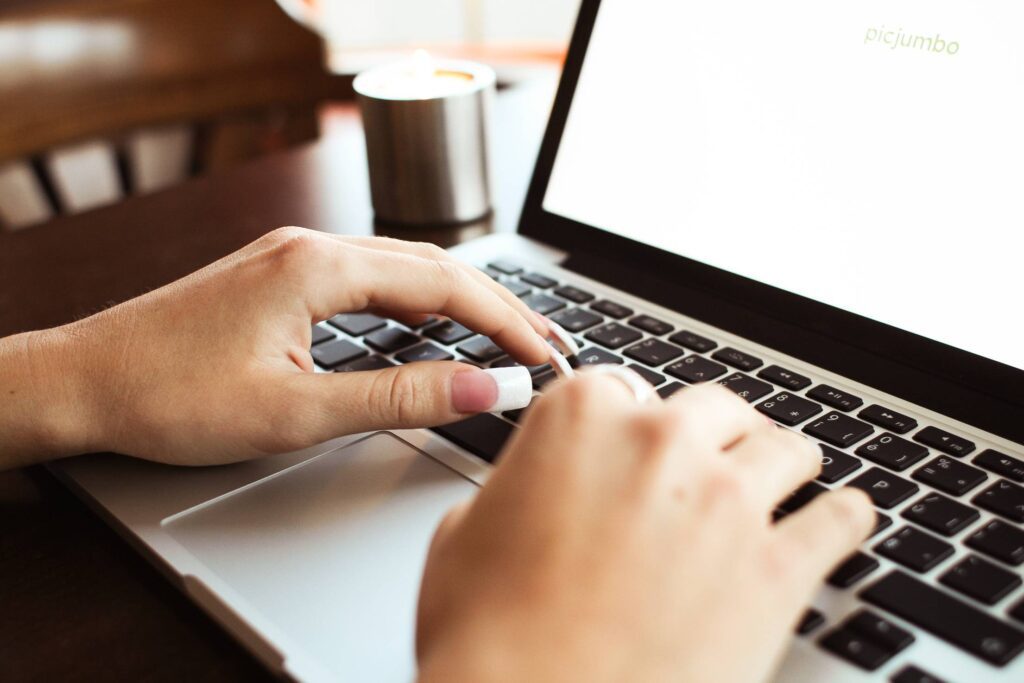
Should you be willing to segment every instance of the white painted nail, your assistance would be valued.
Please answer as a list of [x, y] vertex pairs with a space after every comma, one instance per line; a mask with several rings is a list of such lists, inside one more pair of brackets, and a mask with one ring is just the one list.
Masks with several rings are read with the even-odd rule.
[[565, 355], [579, 355], [580, 349], [574, 338], [559, 324], [549, 319], [548, 324], [551, 336], [556, 344]]
[[528, 369], [522, 366], [514, 366], [505, 368], [494, 368], [483, 370], [494, 379], [498, 388], [497, 400], [489, 412], [496, 413], [523, 408], [530, 404], [532, 397], [532, 378]]
[[567, 378], [574, 378], [575, 372], [565, 357], [553, 346], [550, 345], [550, 354], [549, 352], [550, 363], [553, 367], [555, 371], [560, 377]]

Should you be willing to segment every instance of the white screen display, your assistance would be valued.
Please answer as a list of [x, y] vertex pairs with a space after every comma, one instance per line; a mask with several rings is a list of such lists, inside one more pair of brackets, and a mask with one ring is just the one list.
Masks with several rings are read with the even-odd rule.
[[793, 292], [1024, 370], [1024, 252], [1024, 4], [1019, 0], [861, 0], [838, 3], [813, 0], [719, 0], [713, 1], [603, 0], [543, 204], [548, 211]]

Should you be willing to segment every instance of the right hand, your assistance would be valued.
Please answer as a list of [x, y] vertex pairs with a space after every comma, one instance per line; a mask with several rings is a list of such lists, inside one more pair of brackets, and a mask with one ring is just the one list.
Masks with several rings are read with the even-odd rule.
[[771, 512], [778, 502], [820, 471], [820, 452], [808, 439], [774, 426], [725, 388], [709, 384], [685, 390], [664, 403], [640, 406], [621, 382], [608, 375], [583, 375], [557, 386], [535, 404], [476, 500], [453, 511], [441, 526], [430, 551], [420, 597], [418, 639], [421, 680], [640, 681], [713, 681], [717, 683], [764, 681], [776, 667], [798, 619], [826, 575], [867, 537], [875, 519], [865, 494], [846, 487], [820, 496], [800, 511], [772, 525]]

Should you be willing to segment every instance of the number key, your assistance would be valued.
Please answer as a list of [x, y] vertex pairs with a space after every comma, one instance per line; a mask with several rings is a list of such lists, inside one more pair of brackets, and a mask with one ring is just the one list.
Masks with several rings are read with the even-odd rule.
[[887, 432], [864, 444], [856, 450], [856, 454], [896, 471], [903, 471], [927, 456], [928, 450], [922, 446]]
[[805, 427], [803, 431], [834, 446], [841, 447], [847, 447], [869, 436], [875, 430], [865, 423], [834, 411], [825, 416], [815, 420]]
[[814, 416], [823, 410], [820, 405], [789, 392], [782, 392], [757, 406], [758, 410], [780, 423], [787, 426], [794, 426]]
[[665, 368], [666, 372], [672, 376], [692, 384], [710, 381], [726, 373], [726, 367], [698, 355], [691, 355]]

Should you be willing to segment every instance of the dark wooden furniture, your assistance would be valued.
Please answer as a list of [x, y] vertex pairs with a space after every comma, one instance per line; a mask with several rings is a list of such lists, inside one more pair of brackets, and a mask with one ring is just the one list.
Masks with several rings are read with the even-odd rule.
[[[262, 159], [155, 194], [132, 198], [108, 208], [60, 219], [45, 228], [0, 235], [0, 336], [59, 324], [170, 281], [229, 252], [277, 226], [291, 223], [342, 233], [370, 234], [373, 228], [359, 118], [350, 106], [339, 106], [328, 115], [325, 137], [315, 144]], [[56, 482], [42, 467], [0, 473], [0, 678], [7, 680], [259, 680], [268, 674], [95, 515]], [[499, 95], [494, 117], [496, 214], [484, 224], [444, 231], [387, 230], [388, 234], [449, 244], [490, 230], [513, 230], [553, 92], [553, 77], [507, 89]]]
[[321, 39], [292, 21], [272, 0], [39, 0], [0, 9], [0, 34], [8, 48], [0, 51], [0, 164], [27, 161], [55, 215], [78, 210], [48, 155], [71, 145], [95, 141], [108, 145], [120, 173], [121, 195], [130, 194], [147, 184], [133, 155], [143, 155], [133, 137], [145, 132], [166, 133], [169, 125], [182, 128], [181, 145], [188, 145], [188, 171], [195, 174], [317, 137], [316, 106], [325, 100], [351, 97], [351, 79], [331, 75], [324, 70]]

